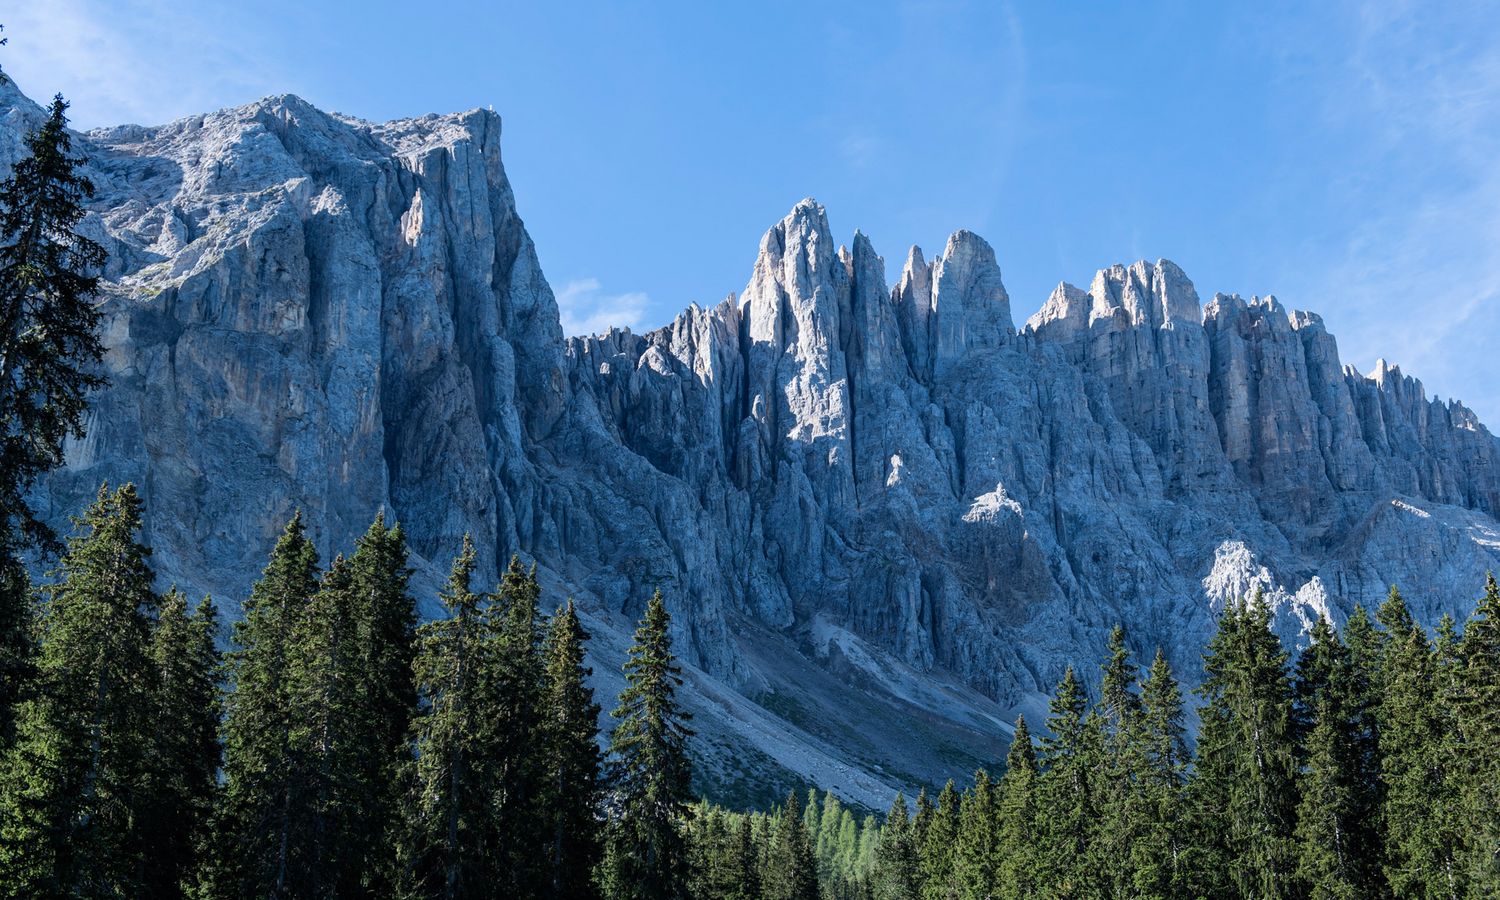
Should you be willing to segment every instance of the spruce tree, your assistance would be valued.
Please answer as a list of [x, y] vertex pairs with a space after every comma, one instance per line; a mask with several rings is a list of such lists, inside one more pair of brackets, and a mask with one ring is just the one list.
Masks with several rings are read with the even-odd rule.
[[87, 392], [103, 382], [96, 369], [103, 349], [97, 333], [100, 316], [94, 302], [106, 251], [76, 230], [94, 186], [76, 170], [80, 161], [73, 155], [63, 99], [56, 97], [44, 125], [24, 137], [26, 153], [0, 187], [0, 755], [12, 746], [23, 688], [34, 675], [32, 592], [21, 557], [28, 547], [56, 550], [55, 536], [30, 507], [25, 496], [39, 475], [61, 463], [64, 440], [70, 435], [81, 437]]
[[1146, 679], [1142, 684], [1140, 702], [1141, 710], [1129, 747], [1137, 784], [1132, 796], [1137, 834], [1128, 850], [1133, 894], [1145, 898], [1165, 898], [1183, 895], [1187, 891], [1181, 861], [1187, 842], [1183, 821], [1183, 788], [1190, 757], [1186, 747], [1182, 694], [1163, 652], [1159, 647]]
[[1378, 708], [1385, 876], [1393, 893], [1399, 897], [1462, 897], [1468, 892], [1460, 859], [1460, 835], [1444, 827], [1454, 799], [1456, 750], [1443, 713], [1432, 700], [1436, 685], [1433, 650], [1424, 630], [1413, 621], [1399, 592], [1394, 587], [1376, 617], [1385, 626], [1378, 677], [1380, 701]]
[[874, 895], [879, 900], [918, 900], [921, 891], [918, 873], [919, 857], [913, 828], [904, 796], [898, 793], [887, 815], [885, 826], [878, 845]]
[[358, 729], [350, 762], [357, 794], [349, 800], [357, 807], [353, 845], [343, 850], [360, 872], [361, 890], [375, 896], [389, 896], [396, 884], [389, 849], [399, 838], [402, 778], [411, 758], [411, 728], [418, 708], [414, 677], [416, 605], [408, 587], [411, 573], [404, 533], [399, 525], [387, 526], [382, 512], [358, 541], [348, 563], [349, 608], [356, 655], [350, 660], [358, 703]]
[[[1453, 798], [1460, 805], [1466, 820], [1463, 874], [1476, 894], [1500, 894], [1500, 586], [1491, 572], [1486, 577], [1484, 592], [1467, 622], [1456, 650], [1448, 653], [1456, 703], [1457, 740], [1449, 740], [1463, 766], [1461, 796]], [[1453, 643], [1450, 629], [1449, 646]]]
[[153, 732], [149, 774], [149, 800], [141, 828], [151, 836], [143, 880], [143, 895], [164, 898], [192, 896], [198, 851], [207, 838], [208, 821], [216, 797], [221, 751], [218, 730], [221, 707], [221, 661], [218, 648], [219, 622], [212, 598], [205, 597], [191, 613], [185, 596], [175, 589], [164, 595], [152, 641], [152, 657], [156, 668], [158, 689], [152, 716]]
[[1198, 691], [1203, 699], [1198, 758], [1193, 780], [1194, 887], [1201, 895], [1276, 898], [1294, 896], [1296, 775], [1287, 658], [1270, 626], [1271, 612], [1259, 590], [1241, 609], [1227, 608], [1205, 658], [1206, 679]]
[[996, 896], [1005, 900], [1023, 900], [1040, 892], [1041, 878], [1038, 845], [1042, 826], [1038, 819], [1038, 763], [1030, 732], [1024, 716], [1018, 716], [1006, 762], [1006, 770], [999, 783], [997, 807], [998, 831], [998, 854]]
[[59, 95], [53, 100], [45, 123], [25, 137], [26, 153], [0, 187], [0, 553], [11, 559], [25, 543], [54, 544], [52, 533], [27, 504], [26, 493], [40, 475], [61, 463], [65, 438], [81, 436], [88, 391], [104, 383], [97, 370], [104, 349], [97, 333], [101, 315], [96, 305], [98, 275], [107, 255], [101, 246], [76, 231], [95, 188], [78, 170], [79, 160], [73, 155], [66, 115], [67, 105]]
[[954, 849], [959, 827], [961, 798], [951, 779], [941, 791], [935, 808], [931, 809], [923, 835], [921, 850], [921, 877], [924, 900], [945, 900], [954, 896], [953, 866], [954, 862]]
[[1116, 625], [1109, 636], [1108, 655], [1102, 668], [1101, 691], [1097, 711], [1101, 745], [1090, 779], [1096, 786], [1096, 815], [1090, 840], [1093, 867], [1103, 875], [1112, 896], [1126, 896], [1133, 893], [1132, 871], [1120, 861], [1127, 859], [1140, 840], [1140, 807], [1138, 795], [1141, 786], [1143, 761], [1139, 739], [1140, 698], [1137, 694], [1137, 672], [1126, 644], [1123, 626]]
[[986, 771], [981, 769], [976, 772], [973, 785], [966, 793], [962, 803], [954, 854], [953, 871], [954, 892], [960, 900], [987, 900], [995, 895], [998, 880], [999, 846], [997, 804], [994, 787]]
[[76, 522], [77, 530], [62, 558], [43, 613], [35, 692], [19, 708], [17, 741], [0, 777], [0, 892], [18, 898], [138, 896], [142, 893], [146, 854], [155, 836], [143, 832], [148, 805], [158, 671], [151, 656], [151, 624], [157, 605], [146, 548], [137, 540], [142, 506], [131, 484], [112, 491], [102, 486], [94, 504]]
[[278, 898], [292, 896], [302, 846], [299, 833], [302, 796], [298, 780], [307, 772], [292, 740], [293, 710], [290, 665], [309, 604], [318, 588], [318, 560], [299, 511], [285, 527], [233, 630], [232, 648], [226, 656], [229, 682], [222, 733], [224, 744], [224, 783], [213, 819], [211, 844], [203, 861], [203, 892], [215, 897]]
[[471, 538], [465, 534], [460, 554], [455, 558], [447, 584], [440, 597], [449, 615], [419, 627], [414, 674], [423, 705], [415, 724], [416, 757], [411, 765], [413, 790], [406, 814], [405, 836], [400, 847], [405, 894], [415, 897], [455, 900], [490, 897], [492, 886], [486, 879], [487, 840], [494, 830], [490, 827], [490, 787], [484, 740], [490, 727], [493, 703], [484, 674], [488, 644], [483, 613], [483, 597], [470, 587], [477, 558]]
[[545, 864], [550, 836], [534, 825], [540, 819], [547, 785], [542, 714], [543, 667], [542, 646], [543, 632], [539, 613], [540, 591], [534, 568], [528, 573], [517, 556], [512, 558], [487, 611], [487, 629], [491, 637], [489, 687], [495, 707], [484, 742], [494, 771], [493, 849], [494, 879], [515, 896], [539, 896], [548, 878]]
[[671, 650], [670, 617], [659, 589], [649, 603], [624, 666], [627, 684], [612, 715], [618, 720], [611, 736], [609, 772], [612, 814], [601, 872], [602, 892], [612, 900], [676, 900], [685, 896], [687, 877], [681, 824], [689, 812], [691, 771], [685, 743], [692, 733], [685, 723], [690, 716], [677, 705], [676, 690], [682, 683], [681, 671]]
[[774, 831], [768, 861], [761, 886], [763, 900], [819, 900], [819, 891], [816, 863], [809, 833], [798, 810], [796, 794], [789, 794]]
[[1321, 617], [1310, 632], [1310, 644], [1298, 661], [1294, 704], [1303, 769], [1296, 832], [1298, 858], [1297, 873], [1312, 900], [1353, 900], [1379, 894], [1376, 841], [1372, 828], [1376, 811], [1365, 803], [1370, 773], [1364, 770], [1356, 738], [1360, 725], [1349, 654], [1326, 619]]
[[1101, 748], [1097, 745], [1102, 732], [1101, 719], [1087, 714], [1088, 700], [1070, 665], [1052, 700], [1047, 724], [1050, 735], [1042, 741], [1042, 775], [1040, 787], [1039, 820], [1043, 826], [1041, 845], [1044, 888], [1064, 896], [1079, 896], [1095, 891], [1100, 875], [1090, 857], [1090, 841], [1097, 815], [1097, 779], [1095, 770]]
[[593, 702], [593, 693], [586, 682], [593, 672], [584, 665], [584, 649], [589, 636], [583, 628], [571, 600], [552, 617], [548, 630], [543, 708], [547, 781], [544, 811], [546, 824], [548, 873], [545, 897], [582, 899], [593, 896], [592, 872], [600, 857], [601, 757], [597, 741], [599, 706]]
[[379, 850], [370, 837], [381, 833], [365, 818], [371, 811], [364, 807], [371, 787], [363, 782], [362, 743], [369, 710], [363, 706], [359, 666], [360, 652], [349, 562], [339, 555], [322, 577], [289, 646], [287, 672], [291, 751], [286, 762], [290, 775], [288, 891], [297, 896], [359, 897], [362, 878]]

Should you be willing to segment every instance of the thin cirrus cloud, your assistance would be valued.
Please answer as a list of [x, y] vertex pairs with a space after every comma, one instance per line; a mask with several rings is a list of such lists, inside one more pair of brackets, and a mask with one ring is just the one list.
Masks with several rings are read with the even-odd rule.
[[640, 328], [644, 316], [650, 305], [650, 299], [645, 292], [606, 293], [598, 279], [590, 277], [570, 281], [555, 295], [560, 311], [562, 328], [566, 335], [591, 335], [603, 333], [614, 327]]
[[[209, 17], [204, 8], [174, 0], [123, 0], [111, 4], [94, 0], [51, 0], [6, 8], [3, 21], [9, 42], [3, 68], [36, 101], [60, 92], [73, 103], [70, 115], [75, 125], [84, 128], [127, 122], [152, 125], [278, 92], [272, 81], [278, 69], [258, 52], [254, 29], [233, 27], [234, 12], [221, 9]], [[187, 75], [180, 67], [212, 59]]]

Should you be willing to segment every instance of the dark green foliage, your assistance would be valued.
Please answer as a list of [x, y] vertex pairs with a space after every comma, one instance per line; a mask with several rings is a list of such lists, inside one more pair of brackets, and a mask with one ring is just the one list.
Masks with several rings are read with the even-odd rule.
[[600, 882], [606, 897], [672, 900], [686, 896], [688, 865], [681, 826], [689, 813], [691, 772], [685, 744], [692, 733], [685, 724], [689, 716], [677, 705], [676, 690], [682, 684], [681, 671], [671, 651], [670, 619], [659, 590], [648, 604], [625, 665], [627, 684], [612, 715], [618, 720], [611, 737], [609, 774], [611, 816]]
[[910, 819], [904, 795], [898, 794], [886, 818], [885, 827], [879, 839], [874, 895], [879, 900], [916, 900], [920, 896], [919, 855], [914, 826]]
[[0, 895], [29, 898], [137, 896], [142, 892], [146, 855], [155, 837], [143, 831], [148, 805], [159, 672], [151, 654], [151, 627], [157, 604], [147, 560], [149, 550], [135, 539], [141, 523], [141, 505], [131, 485], [112, 491], [102, 487], [96, 501], [81, 518], [64, 554], [41, 621], [41, 651], [37, 661], [36, 690], [19, 708], [16, 744], [0, 774]]
[[1249, 603], [1227, 607], [1205, 658], [1206, 679], [1199, 692], [1203, 699], [1197, 765], [1191, 787], [1193, 828], [1199, 838], [1192, 862], [1196, 891], [1203, 895], [1277, 898], [1294, 896], [1296, 776], [1287, 657], [1270, 627], [1271, 613], [1259, 592]]
[[551, 620], [546, 643], [545, 689], [542, 702], [546, 772], [545, 799], [542, 805], [545, 835], [548, 839], [545, 896], [556, 898], [587, 898], [595, 893], [591, 875], [601, 853], [599, 837], [602, 794], [600, 779], [601, 755], [596, 739], [599, 709], [586, 682], [592, 671], [584, 665], [584, 650], [588, 637], [570, 600]]
[[[1455, 647], [1450, 622], [1445, 646], [1440, 636], [1438, 665], [1452, 676], [1447, 692], [1456, 702], [1456, 724], [1447, 743], [1460, 763], [1461, 781], [1454, 784], [1455, 813], [1461, 811], [1463, 833], [1466, 843], [1462, 861], [1463, 875], [1475, 888], [1500, 886], [1500, 587], [1492, 572], [1486, 576], [1485, 590]], [[1460, 823], [1442, 821], [1440, 832]]]
[[96, 370], [104, 349], [96, 332], [101, 316], [94, 302], [105, 250], [75, 230], [85, 214], [84, 204], [93, 194], [93, 184], [78, 172], [65, 116], [67, 105], [59, 95], [51, 104], [46, 122], [25, 138], [28, 155], [16, 163], [10, 177], [0, 184], [0, 556], [11, 557], [28, 541], [52, 545], [52, 535], [27, 504], [25, 494], [39, 475], [61, 463], [64, 440], [69, 436], [81, 437], [87, 392], [104, 382]]
[[963, 900], [984, 900], [994, 895], [998, 880], [997, 866], [1000, 861], [997, 804], [995, 789], [987, 773], [982, 769], [976, 772], [973, 785], [965, 794], [961, 806], [952, 875], [956, 895]]
[[1041, 832], [1042, 869], [1047, 883], [1066, 896], [1090, 893], [1100, 875], [1090, 859], [1090, 840], [1096, 819], [1097, 766], [1101, 757], [1100, 739], [1102, 728], [1100, 718], [1087, 714], [1088, 700], [1070, 665], [1052, 700], [1047, 724], [1050, 735], [1042, 741], [1039, 817]]
[[216, 778], [222, 755], [218, 735], [221, 706], [221, 661], [218, 649], [219, 623], [213, 601], [206, 597], [190, 613], [185, 595], [174, 589], [164, 595], [151, 647], [158, 688], [152, 716], [152, 749], [148, 770], [148, 799], [141, 828], [151, 836], [143, 878], [143, 891], [146, 896], [165, 898], [190, 896], [196, 873], [197, 852], [207, 837], [207, 828], [217, 789]]
[[817, 866], [810, 837], [797, 808], [796, 795], [790, 795], [776, 822], [767, 857], [767, 864], [762, 867], [761, 894], [763, 900], [817, 900], [819, 893]]
[[307, 850], [302, 785], [308, 772], [305, 748], [294, 741], [292, 662], [297, 658], [299, 632], [318, 587], [317, 556], [299, 512], [292, 517], [275, 546], [262, 577], [253, 587], [241, 621], [234, 627], [233, 646], [227, 657], [230, 689], [225, 701], [224, 742], [224, 785], [212, 827], [211, 847], [203, 862], [203, 890], [212, 897], [250, 898], [294, 896]]
[[1008, 900], [1020, 900], [1034, 895], [1042, 882], [1041, 859], [1038, 846], [1041, 833], [1039, 820], [1038, 795], [1039, 768], [1031, 735], [1024, 716], [1018, 716], [1006, 762], [1006, 772], [999, 782], [997, 807], [999, 855], [996, 877], [996, 896]]
[[1158, 649], [1140, 693], [1140, 713], [1127, 748], [1136, 784], [1130, 800], [1135, 831], [1127, 852], [1131, 868], [1130, 893], [1145, 898], [1166, 898], [1186, 893], [1185, 872], [1181, 862], [1191, 837], [1185, 828], [1183, 790], [1189, 758], [1185, 740], [1183, 697], [1164, 654]]
[[35, 648], [33, 638], [33, 602], [31, 585], [24, 566], [11, 552], [0, 546], [0, 759], [12, 747], [15, 738], [16, 712], [24, 694], [24, 688], [33, 676]]
[[945, 785], [934, 808], [930, 812], [926, 826], [922, 829], [921, 874], [923, 897], [927, 900], [944, 900], [954, 895], [953, 870], [955, 844], [958, 834], [961, 799], [951, 779]]
[[467, 534], [441, 597], [449, 616], [420, 627], [414, 674], [424, 704], [415, 726], [416, 755], [406, 835], [401, 847], [407, 894], [414, 897], [468, 898], [488, 896], [485, 861], [489, 833], [489, 775], [484, 755], [484, 738], [488, 732], [492, 700], [485, 688], [487, 641], [482, 612], [483, 598], [470, 587], [477, 555]]
[[1297, 874], [1312, 900], [1347, 900], [1378, 895], [1382, 889], [1374, 823], [1376, 811], [1370, 786], [1373, 780], [1357, 738], [1363, 726], [1360, 699], [1350, 655], [1327, 620], [1321, 617], [1311, 632], [1311, 643], [1298, 662], [1295, 686], [1295, 719], [1302, 759], [1301, 798], [1296, 824]]

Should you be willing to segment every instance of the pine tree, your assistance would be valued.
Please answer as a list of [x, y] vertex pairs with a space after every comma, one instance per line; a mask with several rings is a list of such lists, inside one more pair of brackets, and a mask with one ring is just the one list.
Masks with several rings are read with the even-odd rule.
[[185, 596], [175, 589], [164, 595], [152, 641], [152, 656], [157, 672], [158, 691], [154, 703], [152, 749], [149, 764], [149, 798], [141, 828], [151, 836], [143, 880], [143, 895], [162, 898], [190, 896], [196, 871], [196, 853], [207, 837], [207, 826], [216, 795], [221, 752], [218, 731], [221, 703], [221, 661], [218, 649], [219, 624], [212, 598], [205, 597], [190, 614]]
[[411, 728], [418, 708], [414, 677], [416, 606], [409, 589], [410, 570], [404, 533], [399, 525], [387, 526], [382, 512], [358, 541], [348, 563], [349, 608], [356, 655], [350, 660], [358, 701], [358, 731], [350, 761], [357, 793], [350, 801], [356, 808], [354, 844], [342, 851], [360, 875], [361, 889], [371, 896], [390, 896], [398, 876], [393, 872], [389, 849], [399, 838], [402, 777], [411, 760]]
[[1378, 711], [1382, 789], [1385, 876], [1393, 893], [1399, 897], [1462, 897], [1467, 893], [1459, 858], [1460, 836], [1443, 827], [1446, 811], [1452, 804], [1454, 750], [1441, 712], [1432, 701], [1436, 686], [1433, 651], [1424, 630], [1414, 622], [1395, 587], [1376, 616], [1385, 628], [1377, 678], [1380, 700]]
[[1200, 895], [1275, 898], [1294, 896], [1295, 845], [1292, 839], [1296, 799], [1290, 692], [1286, 655], [1270, 627], [1271, 613], [1259, 591], [1242, 609], [1227, 608], [1205, 657], [1206, 679], [1198, 691], [1203, 698], [1198, 758], [1192, 785], [1194, 843], [1192, 863], [1196, 890]]
[[789, 794], [774, 831], [767, 866], [763, 868], [764, 875], [761, 887], [763, 900], [819, 900], [819, 890], [816, 864], [809, 834], [798, 812], [796, 794]]
[[1298, 661], [1294, 708], [1302, 760], [1301, 797], [1296, 826], [1298, 855], [1297, 874], [1306, 886], [1311, 900], [1346, 900], [1379, 895], [1381, 885], [1373, 878], [1377, 847], [1372, 829], [1375, 811], [1366, 804], [1366, 785], [1371, 773], [1364, 771], [1356, 738], [1360, 725], [1349, 654], [1326, 619], [1321, 617], [1310, 632], [1311, 643]]
[[157, 610], [147, 550], [136, 538], [141, 522], [141, 504], [131, 484], [114, 491], [102, 487], [95, 502], [81, 518], [64, 554], [43, 615], [41, 651], [37, 663], [37, 690], [19, 709], [17, 742], [0, 779], [0, 889], [6, 896], [30, 898], [139, 896], [150, 836], [140, 828], [145, 817], [158, 672], [151, 657], [150, 622]]
[[1117, 625], [1111, 631], [1108, 644], [1108, 656], [1102, 668], [1101, 693], [1097, 710], [1101, 747], [1089, 779], [1096, 785], [1096, 816], [1090, 838], [1093, 868], [1104, 874], [1111, 896], [1127, 896], [1133, 894], [1132, 871], [1120, 861], [1127, 859], [1140, 840], [1139, 806], [1138, 799], [1143, 761], [1138, 744], [1141, 701], [1136, 692], [1137, 672], [1126, 644], [1123, 626]]
[[921, 846], [921, 877], [924, 900], [946, 900], [955, 896], [953, 878], [954, 848], [958, 833], [961, 801], [954, 784], [950, 779], [941, 791], [935, 808], [930, 811]]
[[996, 896], [1008, 900], [1021, 900], [1034, 896], [1041, 890], [1041, 859], [1038, 852], [1041, 824], [1038, 820], [1038, 763], [1030, 732], [1024, 716], [1018, 716], [1006, 762], [1006, 771], [999, 783], [997, 807], [998, 831], [998, 855]]
[[996, 870], [999, 859], [998, 812], [994, 787], [986, 771], [981, 769], [976, 772], [973, 785], [963, 799], [954, 854], [953, 878], [956, 895], [963, 900], [987, 900], [995, 894], [998, 879]]
[[1080, 896], [1094, 891], [1100, 875], [1090, 858], [1090, 839], [1097, 814], [1095, 768], [1101, 750], [1097, 745], [1103, 729], [1099, 718], [1087, 715], [1087, 698], [1070, 665], [1050, 704], [1049, 736], [1042, 741], [1042, 776], [1040, 784], [1039, 820], [1043, 825], [1042, 844], [1044, 883], [1050, 891], [1063, 896]]
[[23, 699], [23, 687], [35, 676], [31, 587], [20, 558], [29, 545], [56, 550], [55, 537], [29, 506], [25, 496], [39, 475], [61, 463], [64, 439], [81, 435], [87, 392], [103, 383], [96, 370], [103, 348], [97, 334], [100, 315], [93, 303], [106, 251], [76, 231], [94, 186], [78, 172], [65, 117], [67, 106], [59, 95], [51, 106], [47, 122], [24, 138], [27, 156], [14, 165], [10, 177], [0, 184], [0, 755], [14, 743], [17, 711]]
[[1142, 688], [1140, 700], [1141, 710], [1129, 749], [1139, 785], [1131, 798], [1138, 832], [1128, 851], [1133, 895], [1145, 898], [1165, 898], [1179, 896], [1186, 892], [1181, 863], [1186, 844], [1183, 822], [1183, 789], [1189, 757], [1186, 746], [1182, 694], [1163, 652], [1159, 647]]
[[1463, 765], [1462, 796], [1454, 798], [1466, 818], [1463, 872], [1476, 894], [1500, 894], [1500, 586], [1491, 572], [1486, 577], [1484, 593], [1468, 621], [1456, 653], [1450, 652], [1456, 698], [1458, 741], [1450, 741]]
[[494, 879], [515, 896], [538, 896], [548, 879], [545, 866], [549, 836], [535, 827], [547, 787], [543, 753], [542, 691], [543, 685], [542, 629], [539, 612], [540, 591], [533, 568], [529, 574], [516, 556], [512, 558], [487, 612], [488, 630], [492, 637], [489, 691], [495, 704], [485, 741], [491, 765], [495, 768], [492, 861], [495, 865]]
[[482, 607], [484, 598], [470, 587], [477, 557], [472, 541], [466, 534], [441, 598], [449, 616], [419, 627], [414, 673], [423, 706], [414, 726], [417, 755], [412, 765], [414, 790], [406, 815], [406, 836], [400, 847], [406, 894], [413, 897], [450, 899], [490, 897], [485, 858], [490, 827], [489, 786], [484, 740], [490, 726], [492, 703], [484, 675], [488, 642]]
[[898, 793], [891, 807], [879, 842], [874, 893], [878, 900], [917, 900], [920, 895], [920, 882], [918, 876], [919, 858], [915, 835], [904, 796]]
[[627, 683], [613, 716], [618, 720], [611, 737], [609, 770], [614, 816], [609, 828], [601, 879], [604, 895], [612, 900], [676, 900], [685, 896], [687, 872], [681, 825], [689, 810], [691, 769], [684, 745], [692, 733], [685, 724], [689, 716], [679, 708], [675, 693], [682, 682], [681, 671], [671, 651], [670, 618], [659, 590], [649, 603], [625, 665]]
[[547, 790], [543, 807], [547, 821], [548, 853], [547, 897], [558, 898], [588, 898], [595, 894], [591, 874], [600, 856], [601, 755], [597, 744], [599, 706], [593, 702], [593, 693], [586, 683], [592, 672], [584, 663], [584, 649], [588, 637], [570, 600], [551, 620], [546, 643], [546, 686], [543, 701]]
[[372, 787], [363, 782], [364, 731], [368, 718], [359, 676], [360, 647], [349, 563], [339, 555], [323, 576], [288, 649], [287, 675], [291, 749], [287, 762], [290, 778], [288, 892], [298, 896], [359, 897], [361, 881], [378, 848], [370, 846], [380, 830], [369, 826], [365, 804]]
[[300, 511], [292, 517], [276, 544], [261, 578], [253, 587], [242, 618], [235, 626], [227, 661], [230, 689], [225, 698], [224, 741], [224, 784], [213, 819], [211, 845], [203, 863], [203, 891], [214, 897], [277, 898], [291, 896], [301, 844], [296, 840], [301, 800], [298, 780], [306, 771], [294, 753], [290, 663], [308, 606], [318, 588], [316, 551], [307, 537]]
[[51, 531], [36, 517], [25, 497], [39, 475], [61, 463], [65, 438], [81, 436], [88, 391], [105, 383], [96, 370], [104, 352], [97, 331], [101, 316], [94, 302], [105, 250], [75, 230], [85, 215], [84, 203], [93, 195], [93, 184], [76, 170], [80, 160], [73, 156], [64, 100], [56, 96], [44, 124], [25, 138], [28, 156], [16, 163], [10, 177], [0, 184], [0, 550], [11, 559], [26, 542], [55, 543]]

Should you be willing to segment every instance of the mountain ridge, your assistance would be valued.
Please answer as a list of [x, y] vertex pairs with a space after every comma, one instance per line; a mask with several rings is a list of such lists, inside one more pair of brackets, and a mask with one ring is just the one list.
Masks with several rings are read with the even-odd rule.
[[[1197, 681], [1197, 654], [1222, 604], [1259, 586], [1273, 599], [1282, 635], [1294, 641], [1317, 613], [1341, 618], [1399, 581], [1424, 621], [1464, 609], [1482, 571], [1500, 561], [1500, 444], [1461, 403], [1428, 401], [1419, 382], [1386, 365], [1368, 377], [1347, 370], [1319, 316], [1224, 294], [1203, 305], [1183, 271], [1166, 260], [1100, 269], [1087, 291], [1063, 284], [1018, 331], [993, 248], [959, 230], [931, 262], [914, 247], [895, 286], [865, 234], [839, 247], [820, 204], [806, 199], [764, 234], [746, 289], [709, 309], [693, 305], [659, 330], [567, 337], [501, 161], [500, 117], [484, 110], [376, 124], [329, 114], [289, 95], [158, 126], [95, 129], [79, 140], [99, 189], [86, 227], [111, 250], [104, 295], [109, 375], [81, 440], [37, 496], [59, 524], [105, 479], [137, 481], [147, 502], [146, 536], [163, 580], [215, 595], [233, 612], [292, 507], [306, 508], [326, 560], [384, 507], [402, 521], [418, 559], [420, 586], [433, 587], [464, 532], [473, 532], [486, 577], [513, 551], [540, 562], [549, 591], [578, 594], [598, 639], [592, 659], [607, 692], [634, 614], [658, 585], [675, 601], [679, 646], [691, 664], [707, 780], [772, 793], [795, 779], [816, 780], [872, 807], [888, 792], [996, 762], [1015, 713], [1038, 714], [1065, 664], [1092, 667], [1109, 626], [1123, 620], [1141, 659], [1161, 644], [1187, 682]], [[0, 168], [11, 163], [29, 112], [13, 90], [0, 96]]]

